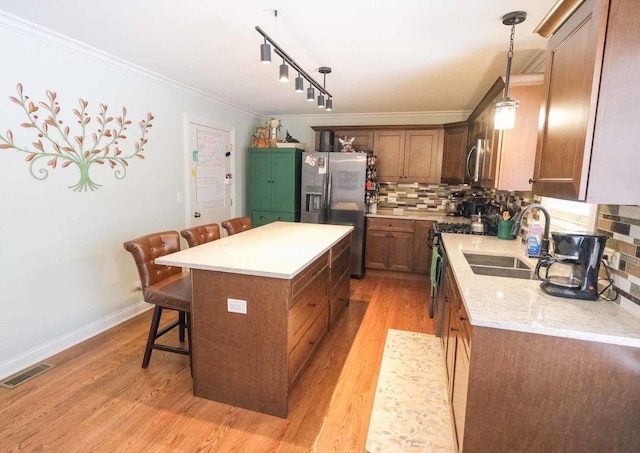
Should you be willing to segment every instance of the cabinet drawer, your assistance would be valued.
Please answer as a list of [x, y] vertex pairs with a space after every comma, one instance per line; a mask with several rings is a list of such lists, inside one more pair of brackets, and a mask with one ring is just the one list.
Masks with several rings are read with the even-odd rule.
[[350, 248], [348, 248], [343, 251], [343, 259], [336, 261], [335, 265], [330, 270], [330, 276], [331, 292], [335, 288], [341, 278], [345, 273], [349, 273], [350, 269]]
[[257, 211], [253, 210], [249, 213], [254, 227], [261, 226], [270, 223], [278, 221], [283, 221], [292, 222], [299, 221], [299, 212], [291, 211], [284, 212], [270, 211]]
[[326, 252], [299, 274], [292, 279], [292, 291], [291, 306], [295, 304], [297, 295], [309, 284], [312, 282], [315, 277], [328, 267], [329, 252]]
[[336, 262], [336, 261], [340, 260], [344, 258], [344, 253], [346, 249], [350, 249], [351, 241], [351, 234], [344, 238], [337, 244], [332, 247], [330, 251], [330, 262], [329, 267], [333, 268]]
[[296, 298], [294, 305], [289, 309], [288, 316], [288, 349], [293, 348], [300, 340], [319, 311], [328, 304], [329, 296], [328, 288], [329, 284], [328, 279], [328, 269], [325, 268], [314, 280], [311, 284], [307, 285], [303, 291]]
[[465, 309], [463, 302], [461, 300], [458, 312], [459, 325], [460, 333], [460, 338], [462, 341], [468, 357], [470, 352], [470, 342], [472, 331], [472, 327], [469, 320], [468, 315]]
[[384, 230], [392, 231], [409, 232], [414, 232], [415, 228], [415, 221], [413, 220], [400, 219], [384, 218], [367, 218], [367, 229]]
[[349, 304], [350, 290], [350, 274], [346, 271], [338, 280], [335, 286], [335, 289], [332, 289], [329, 307], [329, 328], [332, 329], [338, 316], [344, 307]]
[[326, 303], [323, 308], [305, 333], [301, 339], [291, 351], [288, 358], [288, 380], [290, 385], [296, 380], [308, 360], [320, 342], [328, 327], [328, 306]]

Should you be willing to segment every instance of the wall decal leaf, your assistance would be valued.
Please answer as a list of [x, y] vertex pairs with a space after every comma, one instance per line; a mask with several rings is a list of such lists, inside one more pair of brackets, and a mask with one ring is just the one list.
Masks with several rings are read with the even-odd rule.
[[[61, 109], [56, 101], [57, 95], [56, 91], [46, 90], [47, 101], [31, 101], [28, 96], [23, 95], [23, 86], [19, 82], [16, 86], [18, 97], [10, 96], [9, 99], [12, 103], [20, 105], [27, 117], [28, 121], [20, 124], [22, 128], [33, 129], [38, 138], [31, 143], [37, 151], [30, 150], [26, 147], [14, 144], [14, 136], [11, 130], [7, 131], [6, 137], [0, 136], [0, 149], [13, 149], [26, 154], [25, 161], [30, 163], [29, 170], [36, 179], [45, 180], [50, 172], [41, 167], [36, 176], [36, 163], [41, 163], [40, 159], [47, 157], [46, 165], [55, 169], [60, 158], [61, 167], [65, 168], [72, 164], [76, 165], [81, 173], [77, 183], [69, 187], [75, 191], [97, 190], [101, 185], [94, 182], [89, 175], [89, 170], [92, 164], [104, 165], [106, 160], [117, 179], [123, 179], [126, 175], [126, 169], [129, 165], [129, 160], [135, 157], [144, 159], [142, 146], [147, 142], [146, 135], [152, 126], [151, 121], [155, 118], [149, 111], [146, 115], [146, 120], [140, 122], [141, 135], [138, 141], [134, 142], [133, 151], [129, 154], [125, 155], [118, 145], [118, 140], [125, 141], [128, 137], [124, 132], [131, 121], [126, 118], [127, 108], [122, 106], [122, 116], [107, 116], [108, 105], [99, 102], [100, 114], [95, 116], [95, 132], [88, 129], [87, 125], [92, 121], [88, 111], [89, 101], [79, 98], [79, 108], [71, 108], [78, 121], [80, 132], [76, 135], [71, 135], [71, 129], [57, 116]], [[51, 113], [42, 121], [38, 123], [38, 115], [33, 115], [41, 108]], [[116, 127], [110, 128], [106, 126], [115, 120]], [[56, 132], [60, 134], [58, 138], [53, 138], [50, 133]], [[54, 151], [45, 151], [46, 142]], [[110, 149], [115, 145], [113, 156], [109, 156]], [[94, 140], [90, 146], [87, 141], [88, 136]], [[78, 145], [74, 149], [73, 141]], [[85, 145], [91, 149], [84, 149]]]

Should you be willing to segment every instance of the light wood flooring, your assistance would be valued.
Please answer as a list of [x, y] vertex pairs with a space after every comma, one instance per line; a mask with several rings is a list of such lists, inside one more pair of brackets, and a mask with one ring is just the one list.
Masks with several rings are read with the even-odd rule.
[[0, 451], [103, 452], [364, 452], [370, 417], [386, 333], [389, 328], [426, 333], [434, 333], [433, 321], [428, 317], [428, 283], [424, 280], [394, 277], [368, 272], [363, 279], [351, 281], [351, 304], [340, 317], [336, 326], [324, 339], [312, 363], [303, 374], [291, 395], [289, 416], [287, 420], [194, 397], [188, 357], [154, 350], [148, 370], [140, 367], [151, 314], [147, 312], [115, 328], [51, 358], [54, 368], [12, 390], [0, 388]]

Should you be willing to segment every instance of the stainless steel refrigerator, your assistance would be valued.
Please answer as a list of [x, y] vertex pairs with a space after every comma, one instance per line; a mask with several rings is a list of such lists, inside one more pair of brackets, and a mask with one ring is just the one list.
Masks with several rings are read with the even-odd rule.
[[367, 208], [365, 201], [365, 197], [367, 162], [367, 153], [361, 152], [348, 153], [328, 152], [304, 152], [303, 157], [301, 183], [301, 222], [308, 223], [318, 223], [355, 226], [352, 236], [351, 257], [351, 276], [358, 278], [362, 277], [364, 270], [365, 215]]

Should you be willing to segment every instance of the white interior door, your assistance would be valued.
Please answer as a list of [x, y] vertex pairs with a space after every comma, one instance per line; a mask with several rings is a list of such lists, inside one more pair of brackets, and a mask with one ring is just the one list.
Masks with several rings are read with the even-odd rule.
[[213, 223], [219, 223], [229, 218], [234, 217], [233, 196], [234, 181], [232, 172], [234, 159], [234, 132], [232, 128], [215, 124], [209, 121], [185, 116], [185, 125], [187, 172], [187, 226], [189, 227]]

